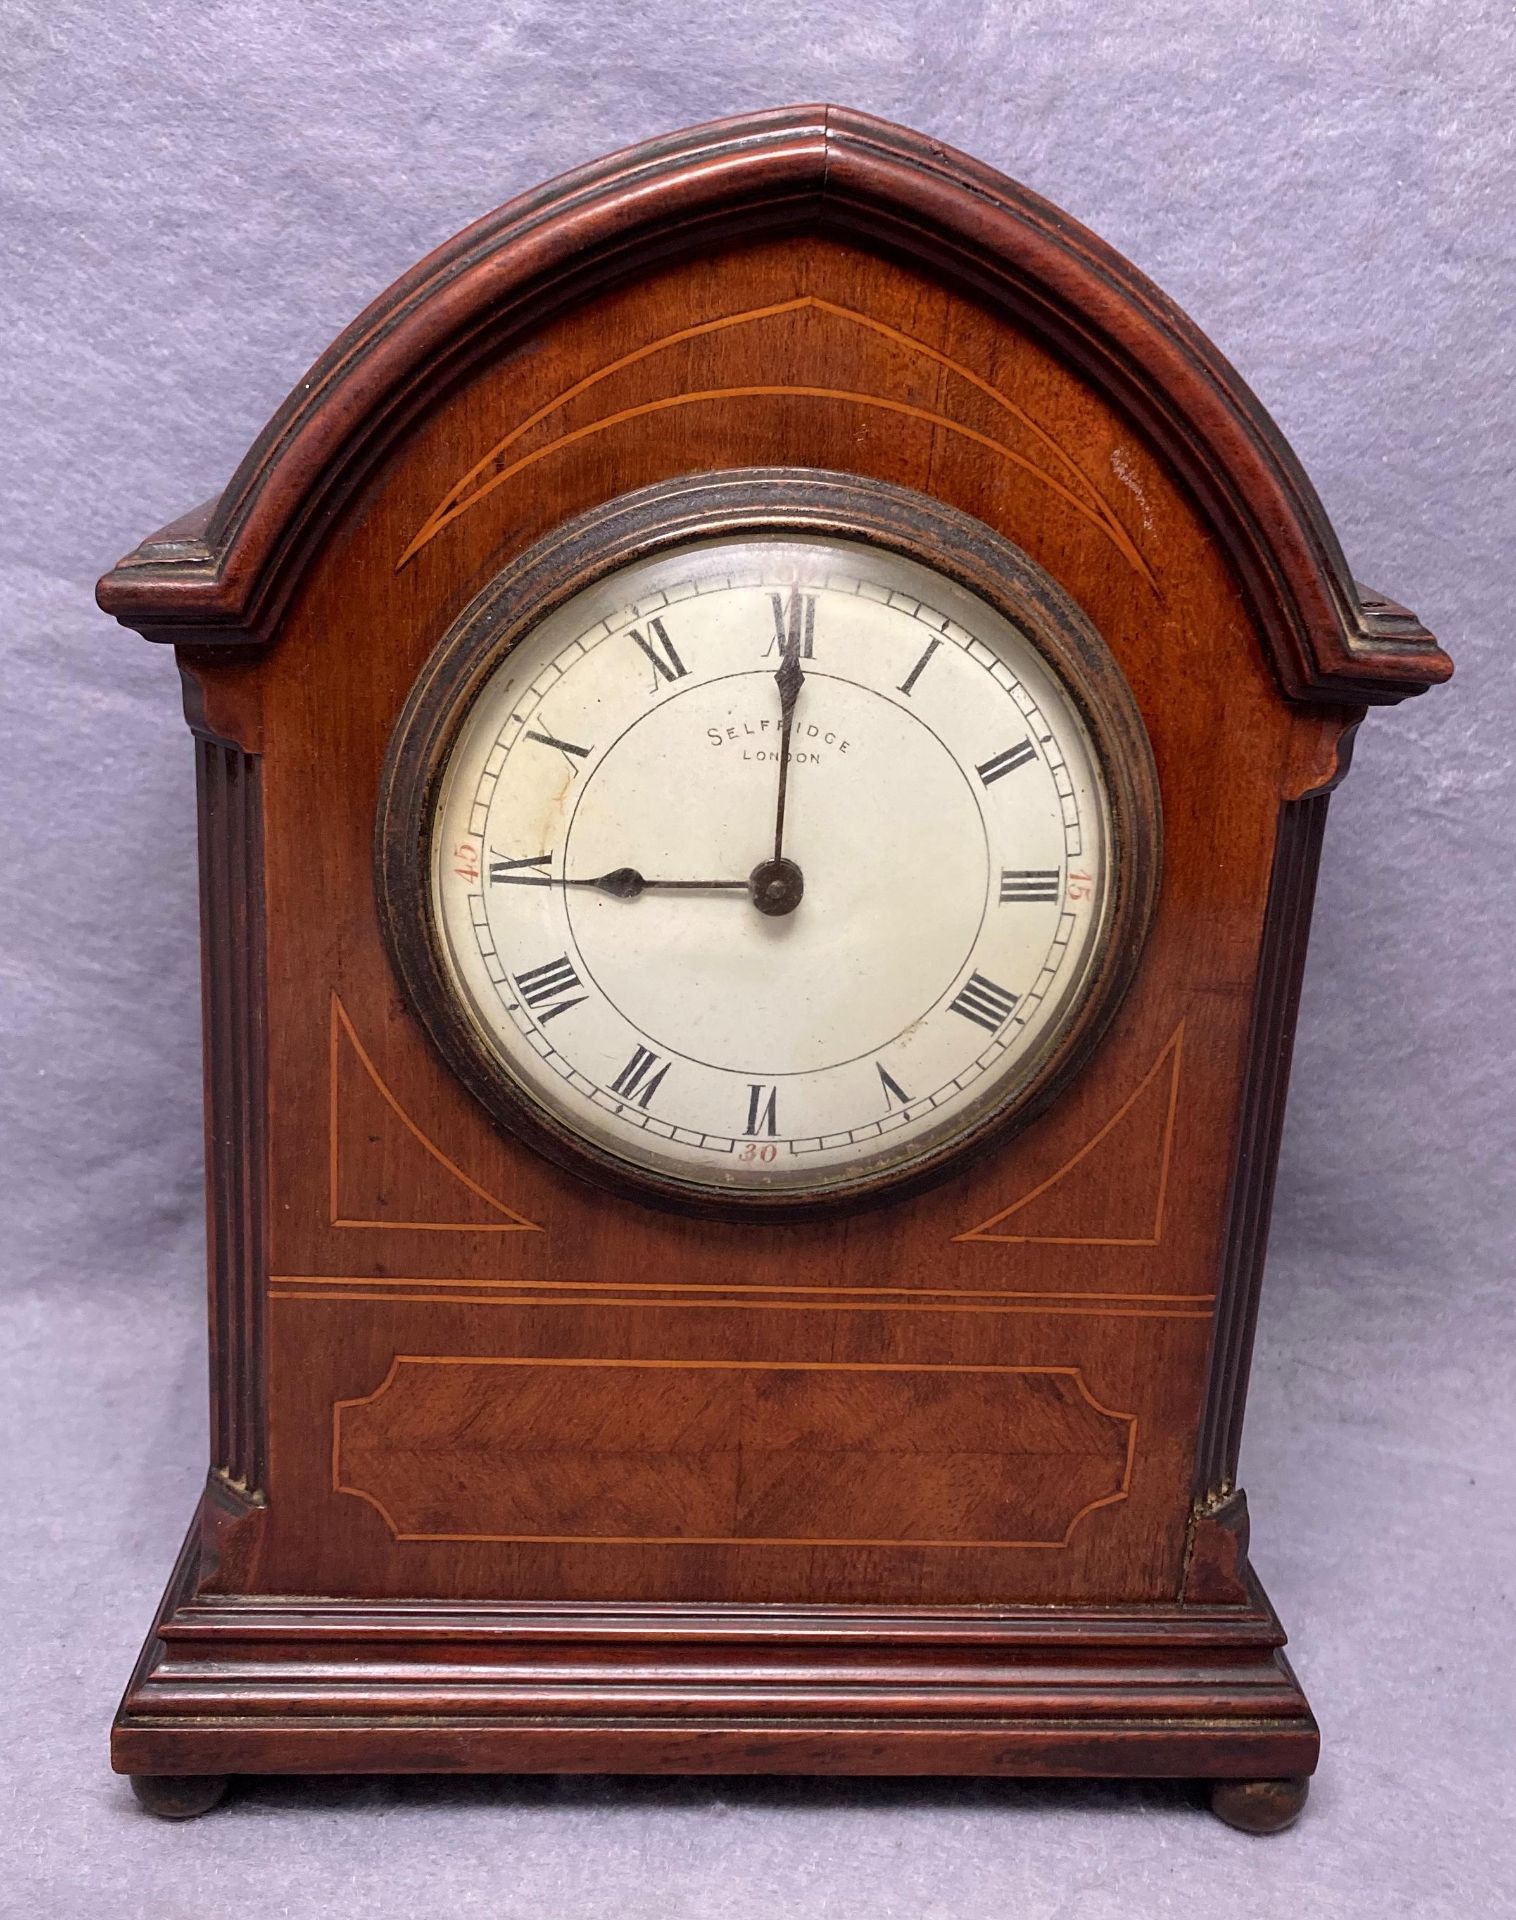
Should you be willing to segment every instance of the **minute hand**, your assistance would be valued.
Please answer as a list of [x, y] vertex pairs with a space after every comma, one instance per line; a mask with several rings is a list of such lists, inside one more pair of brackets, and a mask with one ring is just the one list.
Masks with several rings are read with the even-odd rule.
[[777, 862], [782, 858], [790, 746], [795, 705], [805, 678], [800, 665], [800, 606], [798, 593], [792, 591], [787, 616], [787, 636], [784, 645], [784, 658], [775, 676], [781, 704], [781, 730], [773, 860]]

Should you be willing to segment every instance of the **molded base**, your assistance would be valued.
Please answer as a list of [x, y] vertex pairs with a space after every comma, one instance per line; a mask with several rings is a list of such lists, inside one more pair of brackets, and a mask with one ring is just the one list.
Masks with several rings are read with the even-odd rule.
[[477, 1603], [196, 1595], [199, 1530], [194, 1528], [115, 1723], [112, 1763], [132, 1775], [379, 1772], [634, 1772], [1186, 1777], [1244, 1783], [1240, 1799], [1217, 1787], [1217, 1812], [1262, 1831], [1269, 1788], [1311, 1773], [1317, 1761], [1318, 1729], [1281, 1650], [1284, 1636], [1257, 1583], [1247, 1604], [1013, 1609], [747, 1605]]

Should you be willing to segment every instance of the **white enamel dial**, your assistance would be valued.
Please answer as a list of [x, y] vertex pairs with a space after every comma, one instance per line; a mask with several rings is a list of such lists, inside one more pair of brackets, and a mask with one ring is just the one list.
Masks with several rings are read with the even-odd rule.
[[554, 1124], [608, 1160], [689, 1188], [770, 1194], [830, 1192], [939, 1152], [1016, 1096], [1074, 1015], [1106, 924], [1112, 893], [1112, 814], [1099, 759], [1073, 695], [1032, 640], [984, 600], [917, 561], [860, 540], [805, 535], [698, 540], [619, 567], [553, 611], [514, 646], [479, 690], [452, 742], [431, 820], [430, 879], [436, 940], [449, 987], [499, 1074]]

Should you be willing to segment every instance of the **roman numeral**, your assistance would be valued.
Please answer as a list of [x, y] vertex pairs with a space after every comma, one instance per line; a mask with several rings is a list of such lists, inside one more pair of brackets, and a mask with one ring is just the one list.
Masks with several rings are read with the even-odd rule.
[[636, 628], [631, 629], [630, 637], [654, 668], [653, 691], [657, 692], [660, 680], [671, 684], [688, 672], [668, 636], [661, 619], [654, 618], [648, 623], [652, 636], [651, 640]]
[[766, 1133], [770, 1136], [777, 1136], [777, 1088], [767, 1089], [767, 1101], [763, 1097], [766, 1090], [761, 1084], [750, 1084], [748, 1117], [745, 1132], [748, 1137]]
[[516, 988], [526, 1006], [542, 1025], [583, 1002], [587, 996], [582, 993], [570, 1000], [562, 997], [583, 985], [567, 956], [563, 955], [512, 977]]
[[1035, 759], [1035, 749], [1030, 740], [1023, 740], [984, 763], [977, 766], [976, 770], [983, 783], [987, 786], [1022, 765]]
[[[586, 760], [594, 749], [563, 740], [547, 732], [528, 729], [525, 734], [525, 738], [557, 749], [566, 756], [572, 756]], [[571, 770], [577, 778], [577, 768], [573, 768], [571, 762]]]
[[884, 1091], [887, 1114], [891, 1109], [892, 1103], [898, 1103], [902, 1108], [909, 1104], [910, 1097], [889, 1074], [882, 1064], [876, 1061], [876, 1068]]
[[[659, 1056], [639, 1044], [631, 1057], [611, 1085], [611, 1091], [629, 1101], [633, 1101], [645, 1110], [668, 1072], [670, 1063], [666, 1061], [659, 1065]], [[655, 1066], [659, 1067], [655, 1074], [652, 1070]]]
[[511, 884], [549, 887], [553, 882], [547, 873], [535, 870], [550, 867], [552, 853], [522, 859], [491, 858], [488, 864], [488, 879], [493, 884]]
[[813, 650], [816, 595], [810, 594], [788, 595], [773, 591], [770, 595], [773, 614], [774, 638], [765, 652], [766, 658], [777, 650], [781, 656], [794, 655], [807, 660], [813, 658]]
[[930, 641], [925, 650], [897, 690], [908, 696], [912, 693], [914, 686], [936, 650], [941, 646], [941, 641], [935, 638]]
[[1014, 1010], [1018, 997], [976, 971], [950, 1003], [950, 1009], [991, 1032], [996, 1032]]
[[1058, 870], [1003, 870], [1001, 874], [999, 899], [1001, 904], [1020, 902], [1055, 902], [1060, 890], [1060, 876]]

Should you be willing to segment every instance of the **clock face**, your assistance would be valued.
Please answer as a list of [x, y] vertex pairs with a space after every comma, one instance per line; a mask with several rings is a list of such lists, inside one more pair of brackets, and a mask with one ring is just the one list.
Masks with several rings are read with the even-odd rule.
[[[935, 1162], [1015, 1108], [1078, 1021], [1107, 951], [1120, 874], [1108, 744], [1098, 740], [1086, 693], [1033, 629], [946, 571], [855, 532], [749, 528], [677, 539], [611, 564], [535, 620], [503, 589], [467, 616], [475, 675], [453, 704], [421, 825], [430, 942], [450, 1020], [505, 1101], [602, 1167], [679, 1192], [761, 1200], [835, 1196]], [[513, 614], [521, 630], [494, 657], [489, 648]]]

